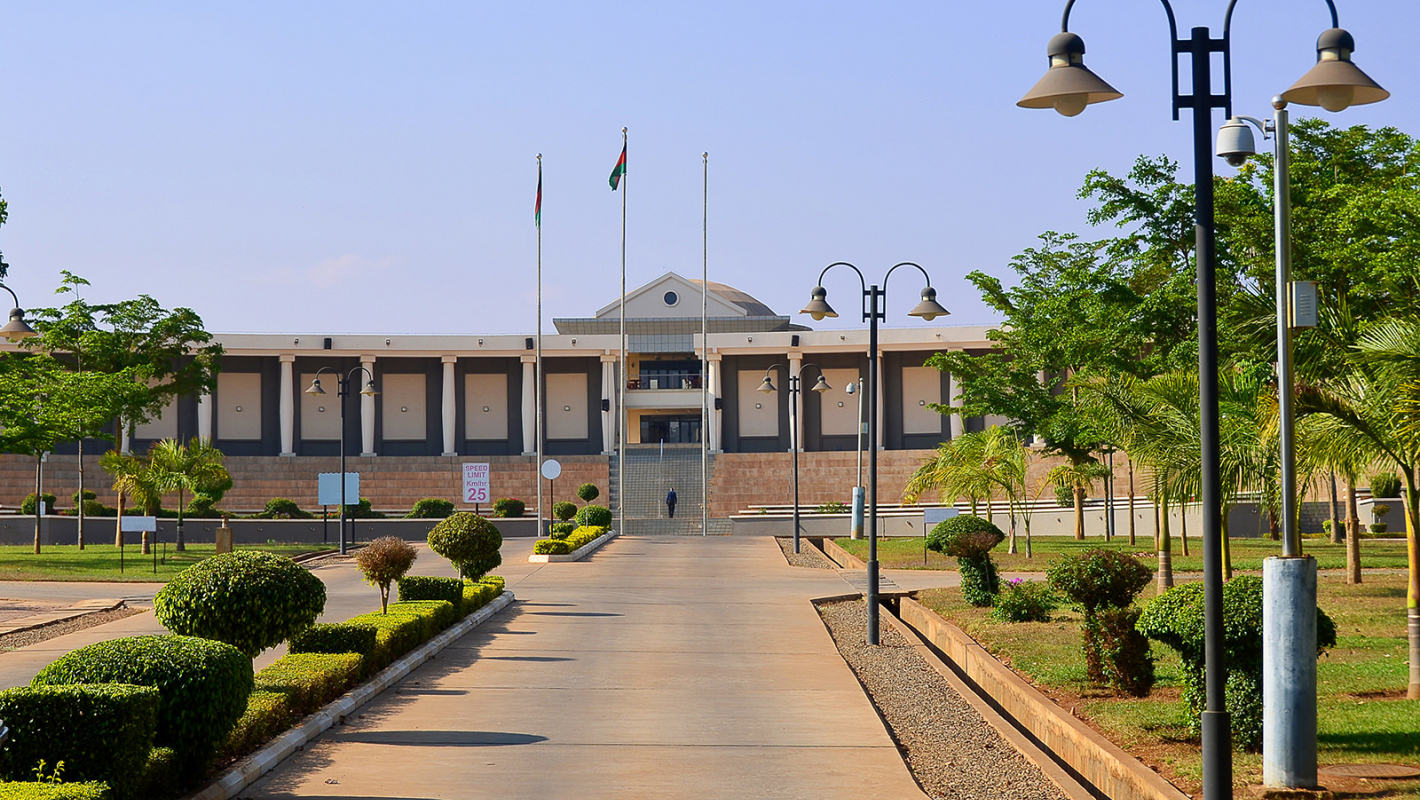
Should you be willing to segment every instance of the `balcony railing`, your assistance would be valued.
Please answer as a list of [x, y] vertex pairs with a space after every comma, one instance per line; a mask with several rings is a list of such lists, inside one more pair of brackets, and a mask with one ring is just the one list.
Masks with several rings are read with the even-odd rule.
[[631, 391], [644, 390], [700, 389], [702, 378], [698, 375], [666, 374], [662, 375], [645, 376], [627, 381], [627, 389]]

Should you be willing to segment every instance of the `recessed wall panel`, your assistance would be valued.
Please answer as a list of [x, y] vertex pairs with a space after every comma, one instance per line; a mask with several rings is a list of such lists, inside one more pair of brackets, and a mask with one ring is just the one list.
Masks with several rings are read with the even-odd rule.
[[262, 375], [258, 373], [223, 372], [218, 374], [218, 388], [215, 400], [217, 407], [217, 436], [220, 440], [247, 441], [260, 440], [262, 436], [262, 412], [261, 401]]
[[468, 373], [465, 377], [465, 439], [476, 441], [501, 441], [508, 439], [508, 376], [504, 373]]

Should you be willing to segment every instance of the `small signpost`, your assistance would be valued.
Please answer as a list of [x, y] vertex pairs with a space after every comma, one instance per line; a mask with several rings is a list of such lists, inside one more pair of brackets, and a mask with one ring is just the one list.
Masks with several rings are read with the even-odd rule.
[[[331, 505], [341, 505], [342, 496], [341, 473], [318, 473], [318, 504], [327, 507]], [[358, 504], [360, 495], [360, 473], [346, 472], [344, 482], [344, 494], [347, 506], [350, 498], [354, 498]], [[342, 507], [340, 535], [343, 553], [345, 540], [344, 519], [344, 508]], [[326, 531], [328, 519], [328, 511], [323, 508], [323, 542], [328, 541]]]
[[923, 548], [924, 566], [927, 562], [927, 534], [938, 524], [948, 519], [959, 516], [960, 512], [953, 507], [924, 508], [924, 521]]
[[491, 496], [490, 463], [462, 463], [463, 504], [475, 504], [475, 513], [481, 513], [480, 504], [490, 502]]
[[[555, 494], [555, 479], [561, 475], [561, 463], [553, 459], [546, 459], [541, 466], [541, 473], [544, 478], [548, 479], [550, 484], [549, 491], [549, 495], [552, 505], [556, 505]], [[541, 492], [539, 489], [538, 502], [539, 526], [543, 525], [542, 520]], [[538, 536], [543, 536], [543, 531], [539, 530]]]
[[[147, 532], [157, 534], [157, 519], [153, 516], [123, 516], [120, 521], [120, 533], [135, 532]], [[152, 547], [153, 559], [153, 571], [156, 575], [157, 567], [157, 547]], [[121, 542], [120, 547], [120, 571], [123, 572], [124, 568], [123, 554], [125, 550]]]

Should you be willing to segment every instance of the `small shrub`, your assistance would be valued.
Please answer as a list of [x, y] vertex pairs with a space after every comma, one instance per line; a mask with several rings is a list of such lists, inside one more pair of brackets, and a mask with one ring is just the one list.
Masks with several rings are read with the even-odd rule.
[[325, 608], [326, 587], [320, 579], [287, 557], [258, 551], [238, 550], [201, 561], [180, 573], [156, 594], [154, 609], [157, 618], [171, 632], [227, 642], [253, 658], [315, 622]]
[[294, 716], [301, 717], [311, 713], [338, 697], [358, 679], [361, 673], [363, 657], [356, 653], [325, 654], [321, 653], [299, 653], [284, 656], [255, 675], [255, 686], [258, 691], [282, 695]]
[[386, 518], [386, 514], [372, 510], [372, 502], [367, 498], [360, 498], [356, 504], [347, 504], [346, 509], [346, 517], [352, 519], [381, 519]]
[[[83, 490], [83, 501], [92, 501], [97, 499], [97, 495], [94, 491], [86, 489], [87, 490]], [[71, 496], [71, 502], [75, 507], [81, 504], [80, 493], [77, 489]]]
[[1377, 503], [1372, 506], [1371, 511], [1373, 517], [1373, 521], [1377, 521], [1389, 514], [1392, 509], [1389, 505], [1381, 503]]
[[441, 631], [457, 622], [461, 617], [460, 604], [461, 606], [461, 596], [458, 604], [440, 600], [412, 601], [402, 601], [390, 604], [389, 614], [414, 618], [420, 621], [421, 629], [420, 642], [433, 637]]
[[1370, 487], [1373, 498], [1397, 498], [1401, 496], [1401, 480], [1396, 474], [1387, 472], [1370, 475]]
[[457, 606], [461, 603], [463, 585], [463, 581], [457, 578], [418, 576], [406, 576], [397, 580], [399, 602], [411, 601], [442, 600]]
[[1115, 550], [1093, 548], [1078, 554], [1057, 558], [1049, 565], [1048, 576], [1052, 586], [1088, 615], [1101, 608], [1128, 608], [1153, 576], [1153, 569], [1138, 559]]
[[176, 752], [170, 747], [156, 746], [150, 751], [143, 770], [138, 796], [144, 798], [174, 797], [178, 795], [182, 784], [182, 776], [177, 760]]
[[433, 551], [449, 560], [460, 572], [461, 576], [477, 578], [501, 565], [501, 554], [502, 534], [495, 525], [478, 515], [466, 512], [458, 512], [434, 526], [427, 538], [428, 544]]
[[1153, 570], [1137, 559], [1114, 550], [1092, 548], [1076, 555], [1060, 557], [1051, 563], [1048, 573], [1050, 585], [1084, 613], [1085, 619], [1082, 627], [1083, 645], [1088, 677], [1092, 683], [1136, 696], [1147, 695], [1155, 680], [1154, 666], [1147, 638], [1135, 629], [1138, 613], [1129, 609], [1136, 597], [1153, 576]]
[[185, 516], [190, 518], [205, 519], [219, 518], [221, 514], [216, 510], [216, 500], [209, 495], [201, 494], [195, 494], [185, 510]]
[[257, 689], [250, 695], [245, 713], [237, 722], [225, 743], [222, 754], [224, 759], [236, 759], [242, 757], [288, 728], [296, 721], [297, 717], [288, 704], [285, 694]]
[[514, 498], [499, 498], [494, 501], [493, 508], [494, 516], [502, 518], [514, 518], [523, 517], [525, 510], [525, 502]]
[[0, 782], [0, 800], [111, 800], [114, 796], [107, 784], [100, 782], [66, 783], [43, 783], [32, 781], [22, 782]]
[[402, 577], [409, 571], [417, 556], [417, 551], [412, 545], [396, 537], [386, 536], [374, 540], [356, 553], [356, 561], [368, 584], [379, 587], [383, 613], [387, 612], [390, 584]]
[[534, 549], [535, 554], [557, 555], [570, 553], [572, 550], [565, 539], [546, 539], [535, 542]]
[[1371, 533], [1385, 533], [1388, 529], [1388, 524], [1383, 522], [1374, 522], [1369, 525], [1369, 529]]
[[577, 511], [577, 507], [574, 503], [567, 501], [562, 501], [554, 504], [552, 509], [554, 518], [562, 522], [565, 522], [572, 519]]
[[837, 514], [848, 513], [850, 510], [848, 506], [841, 502], [837, 501], [832, 501], [819, 505], [814, 509], [815, 513], [828, 514]]
[[549, 534], [552, 539], [563, 539], [574, 531], [577, 526], [575, 522], [556, 522], [549, 525]]
[[1058, 598], [1047, 583], [1034, 582], [1011, 578], [1001, 589], [995, 599], [990, 617], [999, 622], [1049, 622], [1050, 615], [1058, 606]]
[[990, 557], [990, 551], [1006, 538], [1004, 533], [991, 522], [973, 515], [960, 515], [937, 524], [928, 534], [926, 546], [931, 550], [957, 558], [963, 596], [972, 606], [983, 607], [992, 605], [999, 590], [999, 578], [996, 566]]
[[1329, 536], [1332, 530], [1332, 521], [1328, 519], [1322, 522], [1322, 527], [1323, 533]]
[[313, 514], [302, 510], [293, 500], [278, 497], [267, 501], [263, 511], [256, 517], [264, 519], [313, 519]]
[[490, 602], [504, 591], [504, 580], [498, 576], [486, 576], [478, 582], [466, 582], [463, 591], [461, 614], [465, 616], [477, 610]]
[[589, 504], [578, 510], [574, 516], [578, 527], [610, 527], [612, 523], [612, 515], [609, 509], [603, 506]]
[[598, 498], [600, 493], [596, 484], [592, 483], [583, 483], [576, 491], [576, 496], [585, 503], [589, 503]]
[[[35, 497], [34, 493], [29, 493], [22, 501], [20, 510], [22, 515], [27, 516], [34, 516], [37, 510]], [[55, 506], [57, 497], [53, 494], [45, 493], [40, 495], [40, 499], [45, 502], [45, 506], [46, 510], [45, 515], [52, 515], [57, 514], [57, 510]]]
[[366, 673], [372, 673], [383, 668], [422, 642], [423, 624], [418, 618], [406, 615], [392, 615], [386, 612], [374, 612], [351, 618], [347, 623], [352, 624], [367, 624], [376, 628], [376, 646], [366, 664]]
[[0, 692], [0, 717], [13, 730], [0, 760], [0, 771], [10, 780], [27, 778], [39, 762], [63, 763], [65, 780], [106, 782], [120, 799], [134, 796], [155, 735], [160, 698], [157, 688], [118, 684], [90, 684], [14, 688]]
[[85, 500], [83, 506], [83, 512], [85, 517], [106, 517], [111, 518], [116, 517], [117, 511], [115, 507], [105, 505], [96, 500]]
[[1074, 489], [1070, 486], [1055, 486], [1054, 490], [1056, 505], [1062, 507], [1073, 507], [1074, 503]]
[[404, 517], [411, 519], [441, 519], [449, 517], [456, 510], [453, 501], [436, 498], [425, 498], [416, 502], [411, 511]]
[[377, 629], [374, 625], [346, 622], [344, 623], [316, 623], [290, 639], [289, 646], [289, 653], [356, 653], [368, 657], [375, 651], [377, 642]]
[[186, 777], [201, 776], [246, 708], [246, 701], [254, 685], [251, 659], [232, 645], [205, 639], [174, 635], [156, 635], [115, 639], [85, 646], [66, 654], [42, 669], [32, 681], [32, 686], [108, 683], [121, 683], [156, 687], [160, 694], [155, 744], [173, 748]]

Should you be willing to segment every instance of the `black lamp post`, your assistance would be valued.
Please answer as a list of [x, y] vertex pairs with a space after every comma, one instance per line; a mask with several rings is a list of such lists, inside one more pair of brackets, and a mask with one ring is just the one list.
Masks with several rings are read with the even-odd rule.
[[[1192, 109], [1195, 177], [1195, 247], [1197, 282], [1200, 402], [1201, 502], [1204, 548], [1206, 709], [1202, 715], [1203, 797], [1208, 800], [1232, 797], [1232, 772], [1229, 716], [1225, 709], [1226, 674], [1222, 618], [1222, 567], [1220, 458], [1218, 424], [1218, 385], [1214, 207], [1212, 157], [1213, 109], [1222, 107], [1231, 118], [1230, 23], [1237, 0], [1229, 0], [1221, 39], [1212, 39], [1208, 27], [1194, 27], [1189, 38], [1181, 40], [1169, 0], [1161, 0], [1168, 19], [1173, 82], [1173, 112], [1176, 121], [1182, 108]], [[1331, 26], [1317, 40], [1318, 63], [1282, 96], [1284, 100], [1339, 111], [1351, 105], [1378, 102], [1389, 95], [1350, 61], [1355, 40], [1339, 27], [1334, 0], [1324, 0], [1331, 11]], [[1053, 108], [1064, 116], [1078, 115], [1087, 105], [1119, 98], [1123, 95], [1083, 66], [1084, 40], [1068, 31], [1069, 13], [1076, 0], [1067, 0], [1060, 32], [1048, 42], [1049, 71], [1017, 104], [1025, 108]], [[1223, 53], [1223, 94], [1212, 94], [1211, 54]], [[1178, 56], [1190, 56], [1192, 94], [1180, 94]]]
[[768, 368], [758, 391], [765, 393], [773, 393], [777, 390], [773, 384], [770, 373], [775, 369], [785, 369], [788, 382], [792, 461], [793, 515], [793, 550], [795, 554], [800, 553], [800, 525], [798, 455], [801, 445], [797, 409], [801, 378], [803, 370], [811, 366], [819, 369], [819, 378], [811, 390], [821, 394], [832, 388], [826, 381], [821, 368], [809, 362], [801, 365], [797, 371], [792, 371], [788, 365], [777, 364]]
[[364, 387], [359, 393], [363, 396], [374, 397], [377, 393], [374, 386], [373, 376], [365, 367], [354, 367], [343, 379], [332, 367], [322, 367], [316, 374], [310, 387], [305, 392], [313, 396], [318, 396], [327, 394], [321, 385], [319, 376], [328, 371], [336, 374], [338, 383], [338, 394], [340, 409], [340, 511], [339, 534], [339, 554], [344, 556], [347, 552], [346, 527], [345, 523], [347, 502], [346, 487], [345, 441], [346, 437], [346, 399], [350, 393], [351, 384], [357, 373], [363, 372], [367, 379]]
[[837, 266], [844, 266], [856, 273], [860, 280], [863, 302], [862, 317], [869, 325], [870, 334], [868, 371], [869, 413], [869, 517], [868, 521], [869, 559], [867, 563], [867, 588], [866, 597], [868, 620], [867, 645], [879, 644], [879, 570], [877, 558], [877, 470], [878, 430], [877, 425], [879, 386], [878, 363], [878, 323], [886, 317], [882, 307], [885, 302], [887, 281], [898, 267], [909, 266], [922, 272], [926, 286], [921, 293], [921, 301], [908, 314], [928, 321], [951, 313], [936, 302], [936, 291], [930, 286], [930, 278], [921, 266], [912, 262], [901, 262], [891, 267], [884, 276], [881, 287], [877, 284], [869, 285], [860, 269], [848, 262], [834, 262], [823, 269], [816, 287], [811, 291], [811, 302], [800, 312], [810, 315], [814, 320], [839, 316], [826, 301], [826, 290], [822, 284], [827, 272]]

